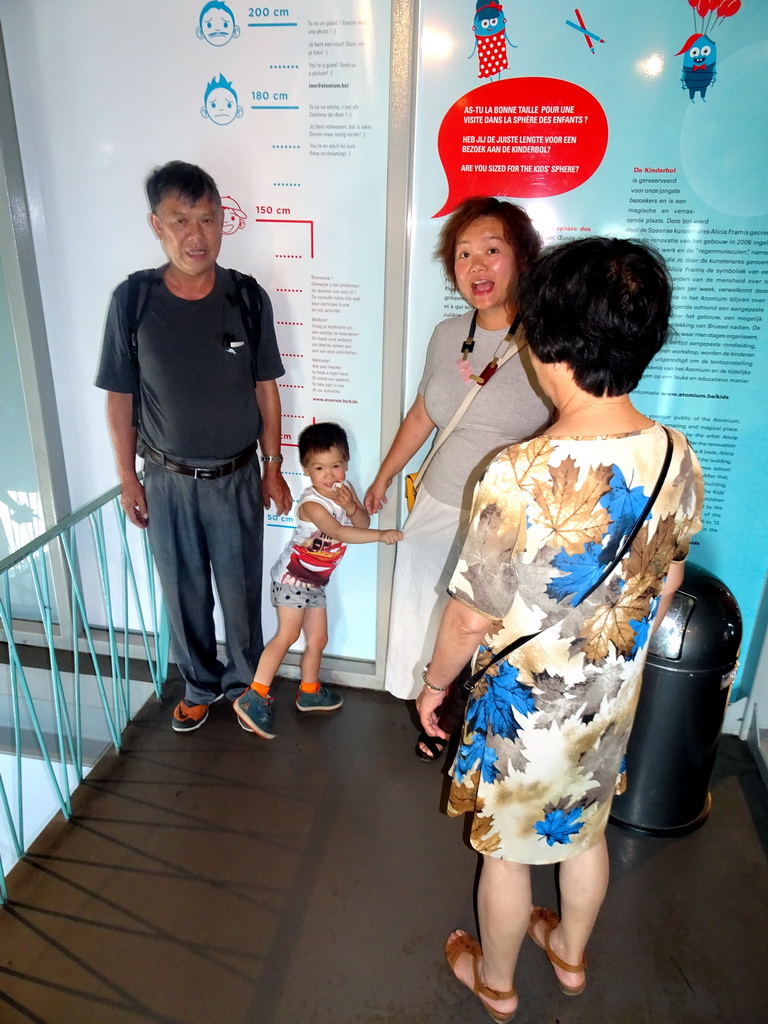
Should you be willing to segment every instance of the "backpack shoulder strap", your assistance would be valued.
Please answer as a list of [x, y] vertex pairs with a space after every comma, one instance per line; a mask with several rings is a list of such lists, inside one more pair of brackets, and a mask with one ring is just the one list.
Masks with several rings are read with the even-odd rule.
[[133, 426], [137, 428], [139, 424], [140, 404], [139, 366], [138, 353], [138, 330], [142, 319], [146, 311], [150, 299], [152, 286], [159, 283], [160, 279], [154, 270], [141, 270], [128, 275], [128, 287], [125, 310], [128, 329], [128, 337], [131, 363], [134, 369], [137, 383], [133, 396]]
[[245, 332], [249, 341], [253, 378], [256, 382], [256, 358], [260, 340], [261, 314], [263, 305], [259, 285], [253, 276], [231, 269], [230, 274], [234, 290], [234, 295], [226, 295], [231, 304], [239, 308]]
[[126, 317], [128, 325], [129, 340], [133, 349], [137, 348], [137, 332], [149, 302], [151, 286], [160, 282], [154, 270], [141, 270], [128, 275], [128, 289], [126, 303]]

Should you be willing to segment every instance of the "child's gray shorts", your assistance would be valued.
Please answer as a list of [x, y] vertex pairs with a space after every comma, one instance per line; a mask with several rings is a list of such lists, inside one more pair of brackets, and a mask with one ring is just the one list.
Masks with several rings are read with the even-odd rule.
[[318, 607], [326, 607], [326, 597], [324, 588], [316, 587], [298, 587], [287, 584], [271, 581], [271, 602], [274, 607], [282, 606], [303, 609]]

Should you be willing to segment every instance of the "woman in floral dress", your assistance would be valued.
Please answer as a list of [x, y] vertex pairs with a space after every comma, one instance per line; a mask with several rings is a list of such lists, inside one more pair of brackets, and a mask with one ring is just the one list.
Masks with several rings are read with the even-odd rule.
[[[425, 731], [440, 736], [436, 712], [450, 682], [474, 650], [479, 678], [468, 703], [462, 742], [454, 765], [449, 814], [473, 813], [471, 843], [484, 856], [477, 901], [483, 948], [465, 932], [454, 932], [445, 947], [450, 966], [497, 1021], [509, 1021], [518, 1004], [512, 976], [525, 930], [549, 957], [562, 990], [574, 996], [585, 988], [585, 948], [607, 888], [608, 862], [604, 833], [633, 719], [649, 639], [682, 581], [691, 536], [699, 529], [703, 487], [698, 463], [684, 436], [645, 417], [634, 408], [628, 396], [667, 337], [671, 288], [664, 263], [652, 249], [624, 240], [589, 237], [551, 250], [521, 278], [519, 308], [539, 382], [558, 410], [557, 421], [545, 434], [507, 449], [493, 461], [476, 490], [470, 530], [450, 586], [451, 596], [417, 704]], [[531, 905], [529, 864], [560, 863], [561, 915]], [[671, 460], [657, 497], [627, 551], [604, 579], [659, 481], [669, 448]], [[492, 665], [493, 657], [519, 638], [529, 638]]]

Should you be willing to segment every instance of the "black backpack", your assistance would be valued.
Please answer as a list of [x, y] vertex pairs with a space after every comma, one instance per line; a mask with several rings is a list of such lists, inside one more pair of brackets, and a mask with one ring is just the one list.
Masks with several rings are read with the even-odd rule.
[[[140, 399], [138, 348], [138, 330], [150, 300], [152, 286], [159, 284], [162, 279], [156, 270], [143, 270], [129, 274], [126, 307], [126, 314], [131, 360], [136, 373], [137, 383], [133, 396], [133, 426], [139, 428]], [[262, 306], [261, 292], [255, 278], [230, 268], [229, 273], [233, 287], [233, 294], [226, 292], [226, 299], [233, 306], [239, 308], [244, 329], [249, 342], [253, 379], [256, 384], [256, 359], [260, 338], [260, 325]]]

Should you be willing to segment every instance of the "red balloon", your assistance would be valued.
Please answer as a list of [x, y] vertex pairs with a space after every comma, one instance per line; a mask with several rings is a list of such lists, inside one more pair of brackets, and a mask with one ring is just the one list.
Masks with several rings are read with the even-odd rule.
[[718, 17], [724, 18], [726, 17], [730, 17], [737, 13], [741, 6], [741, 0], [722, 0], [717, 10]]
[[688, 0], [689, 4], [692, 8], [696, 8], [699, 1], [700, 0]]
[[708, 11], [710, 12], [715, 11], [719, 6], [722, 0], [708, 0]]
[[698, 14], [703, 18], [705, 17], [709, 10], [709, 0], [698, 0], [697, 8], [696, 9]]

